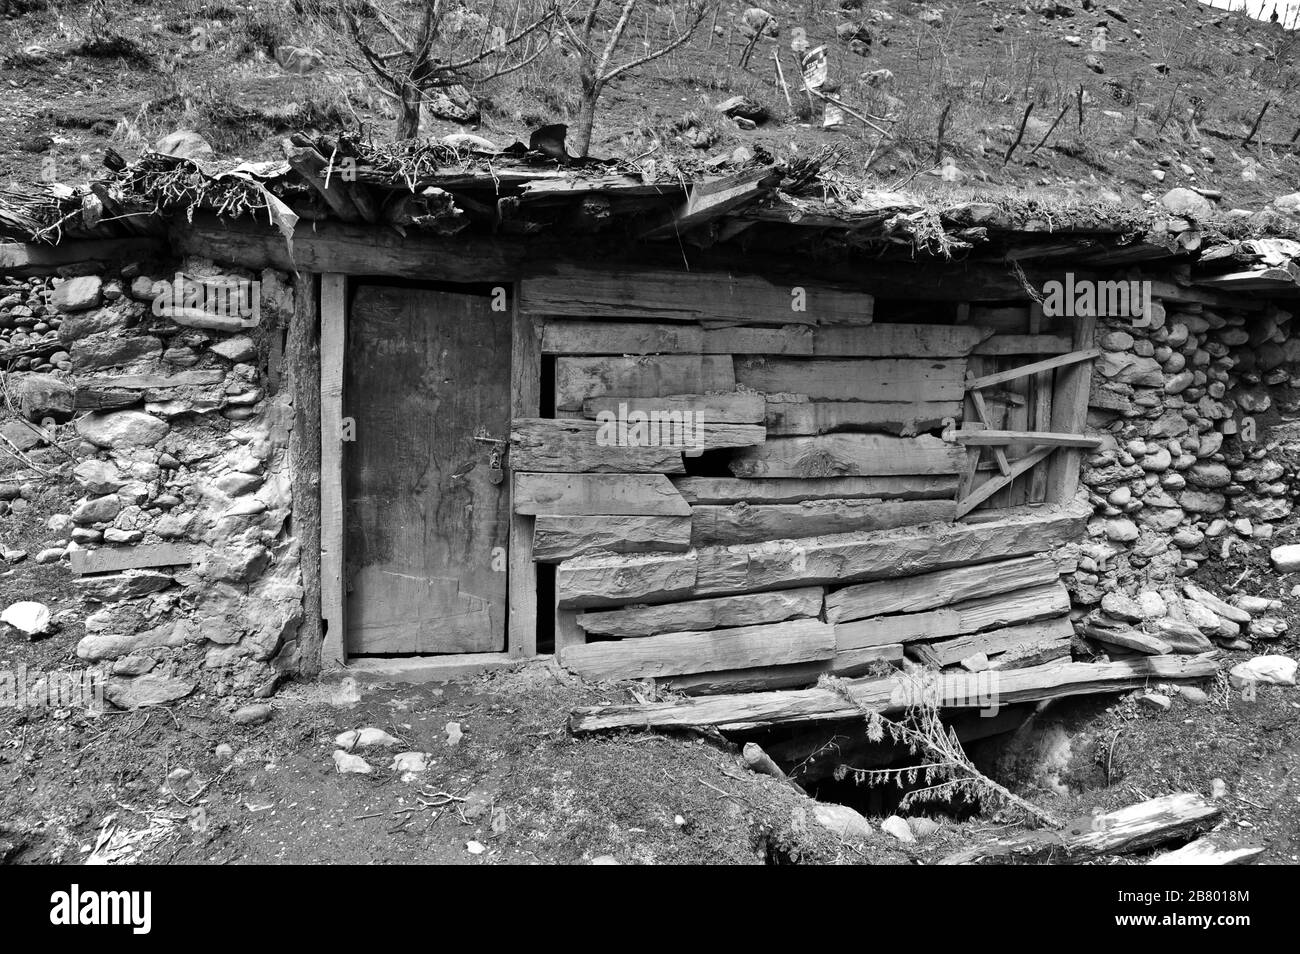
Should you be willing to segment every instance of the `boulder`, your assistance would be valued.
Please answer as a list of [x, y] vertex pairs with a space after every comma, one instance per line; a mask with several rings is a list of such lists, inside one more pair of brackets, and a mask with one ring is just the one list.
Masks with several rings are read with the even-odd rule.
[[1176, 188], [1167, 192], [1160, 200], [1162, 206], [1170, 212], [1178, 216], [1190, 218], [1196, 220], [1203, 220], [1211, 215], [1214, 208], [1212, 203], [1199, 193], [1187, 188]]
[[51, 615], [48, 607], [41, 603], [33, 601], [20, 601], [8, 605], [0, 615], [0, 622], [5, 623], [29, 638], [34, 638], [48, 632], [51, 625]]
[[18, 387], [18, 396], [21, 413], [29, 421], [40, 422], [50, 417], [60, 424], [70, 420], [75, 410], [76, 390], [72, 383], [49, 374], [29, 374], [23, 376]]
[[54, 289], [50, 298], [50, 303], [61, 312], [74, 312], [86, 310], [98, 306], [102, 299], [102, 282], [98, 276], [83, 276], [68, 279]]
[[95, 412], [79, 420], [76, 426], [78, 434], [86, 440], [100, 447], [110, 448], [125, 447], [152, 447], [169, 433], [170, 427], [165, 421], [144, 412], [132, 410], [106, 412]]
[[1297, 661], [1288, 657], [1277, 655], [1266, 655], [1257, 657], [1234, 666], [1230, 671], [1230, 682], [1235, 687], [1240, 688], [1249, 682], [1258, 682], [1288, 686], [1296, 686]]
[[110, 679], [105, 686], [105, 695], [114, 705], [124, 709], [135, 709], [147, 706], [166, 704], [184, 698], [192, 693], [197, 686], [193, 681], [157, 673], [150, 673], [131, 679]]
[[1275, 569], [1282, 573], [1293, 572], [1300, 570], [1300, 544], [1288, 544], [1275, 547], [1270, 551], [1270, 559]]
[[816, 802], [813, 807], [813, 819], [840, 839], [864, 839], [869, 838], [873, 830], [868, 820], [855, 810], [848, 806], [836, 803]]

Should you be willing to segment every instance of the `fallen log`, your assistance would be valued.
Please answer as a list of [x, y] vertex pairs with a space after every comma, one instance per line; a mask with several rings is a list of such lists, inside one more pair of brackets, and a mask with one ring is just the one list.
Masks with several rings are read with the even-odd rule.
[[572, 710], [569, 730], [577, 735], [613, 729], [713, 727], [732, 730], [762, 726], [860, 717], [864, 708], [886, 714], [903, 711], [917, 702], [934, 701], [944, 708], [994, 708], [1015, 703], [1139, 688], [1151, 680], [1202, 679], [1218, 671], [1217, 652], [1190, 656], [1161, 656], [1098, 664], [1078, 663], [1053, 663], [1037, 667], [977, 674], [945, 673], [908, 674], [845, 681], [844, 688], [852, 701], [833, 689], [821, 688], [712, 696], [686, 701], [582, 707]]
[[1146, 863], [1150, 866], [1177, 865], [1206, 866], [1219, 866], [1252, 864], [1258, 856], [1265, 851], [1264, 847], [1223, 848], [1217, 846], [1207, 837], [1203, 837], [1182, 847], [1162, 854]]
[[1177, 793], [1156, 798], [1091, 818], [1086, 830], [1061, 832], [1037, 831], [1000, 839], [946, 856], [937, 863], [945, 865], [977, 864], [986, 861], [1003, 862], [1009, 859], [1030, 860], [1057, 855], [1063, 860], [1075, 860], [1108, 854], [1133, 852], [1185, 836], [1207, 827], [1222, 814], [1222, 810], [1197, 793]]

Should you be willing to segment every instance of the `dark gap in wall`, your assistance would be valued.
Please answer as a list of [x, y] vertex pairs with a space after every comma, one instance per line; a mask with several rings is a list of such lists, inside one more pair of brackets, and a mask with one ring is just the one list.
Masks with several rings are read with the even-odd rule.
[[540, 364], [540, 385], [539, 418], [555, 418], [555, 392], [556, 360], [555, 356], [543, 355]]
[[537, 650], [539, 654], [549, 654], [555, 651], [555, 626], [554, 615], [556, 580], [556, 564], [535, 564], [537, 572]]
[[695, 477], [711, 477], [728, 478], [733, 476], [729, 466], [735, 452], [731, 447], [704, 452], [697, 456], [682, 455], [687, 475]]
[[956, 324], [957, 303], [949, 301], [921, 301], [913, 299], [882, 299], [878, 298], [874, 300], [873, 323], [940, 324]]

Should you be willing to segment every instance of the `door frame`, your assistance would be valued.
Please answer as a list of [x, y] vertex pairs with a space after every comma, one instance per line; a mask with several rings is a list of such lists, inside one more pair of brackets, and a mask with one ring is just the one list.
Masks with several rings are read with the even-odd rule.
[[[346, 667], [351, 671], [395, 678], [429, 679], [454, 678], [487, 669], [500, 668], [537, 655], [537, 601], [536, 566], [532, 559], [533, 517], [514, 514], [514, 476], [507, 457], [509, 524], [507, 550], [507, 644], [505, 652], [444, 654], [389, 658], [360, 657], [349, 661], [346, 647], [345, 536], [344, 508], [346, 500], [342, 431], [344, 412], [343, 396], [349, 292], [347, 274], [319, 273], [318, 315], [320, 332], [320, 591], [322, 628], [321, 668]], [[540, 336], [532, 318], [519, 312], [517, 284], [496, 286], [508, 290], [511, 304], [510, 419], [539, 416], [541, 371]]]

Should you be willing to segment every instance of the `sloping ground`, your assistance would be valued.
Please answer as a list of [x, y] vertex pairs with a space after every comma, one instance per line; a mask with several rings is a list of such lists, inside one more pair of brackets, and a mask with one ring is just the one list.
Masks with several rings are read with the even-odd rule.
[[[1293, 136], [1300, 126], [1296, 33], [1189, 1], [1165, 4], [1071, 2], [923, 4], [893, 0], [767, 4], [779, 33], [758, 43], [746, 69], [738, 65], [748, 41], [740, 18], [748, 4], [727, 0], [693, 42], [617, 82], [602, 100], [592, 152], [599, 155], [709, 158], [745, 147], [788, 159], [835, 146], [843, 172], [881, 186], [935, 190], [1020, 184], [1087, 200], [1110, 193], [1127, 201], [1180, 184], [1221, 191], [1223, 207], [1257, 208], [1295, 188], [1300, 172]], [[309, 46], [323, 39], [288, 3], [262, 1], [240, 6], [190, 1], [182, 4], [81, 4], [60, 15], [40, 2], [13, 4], [0, 52], [8, 94], [0, 107], [0, 182], [31, 183], [43, 176], [67, 181], [92, 172], [109, 144], [129, 158], [175, 128], [197, 129], [220, 153], [255, 158], [278, 154], [274, 138], [290, 130], [362, 122], [381, 138], [392, 134], [391, 111], [383, 97], [343, 69], [329, 49], [323, 66], [304, 76], [284, 71], [273, 56], [285, 44]], [[572, 62], [559, 52], [480, 91], [483, 119], [471, 130], [506, 144], [543, 122], [573, 122], [578, 104]], [[850, 116], [842, 127], [822, 129], [822, 104], [812, 106], [799, 88], [791, 40], [797, 27], [829, 51], [829, 93], [866, 116], [884, 117], [885, 138]], [[736, 94], [751, 98], [770, 118], [748, 132], [712, 108]], [[666, 29], [667, 8], [657, 8], [629, 32], [630, 49]], [[776, 53], [793, 88], [788, 104], [772, 61]], [[1014, 157], [1003, 161], [1031, 102], [1033, 107]], [[421, 133], [438, 136], [465, 128], [437, 120]], [[1269, 106], [1249, 147], [1242, 144], [1267, 102]]]

